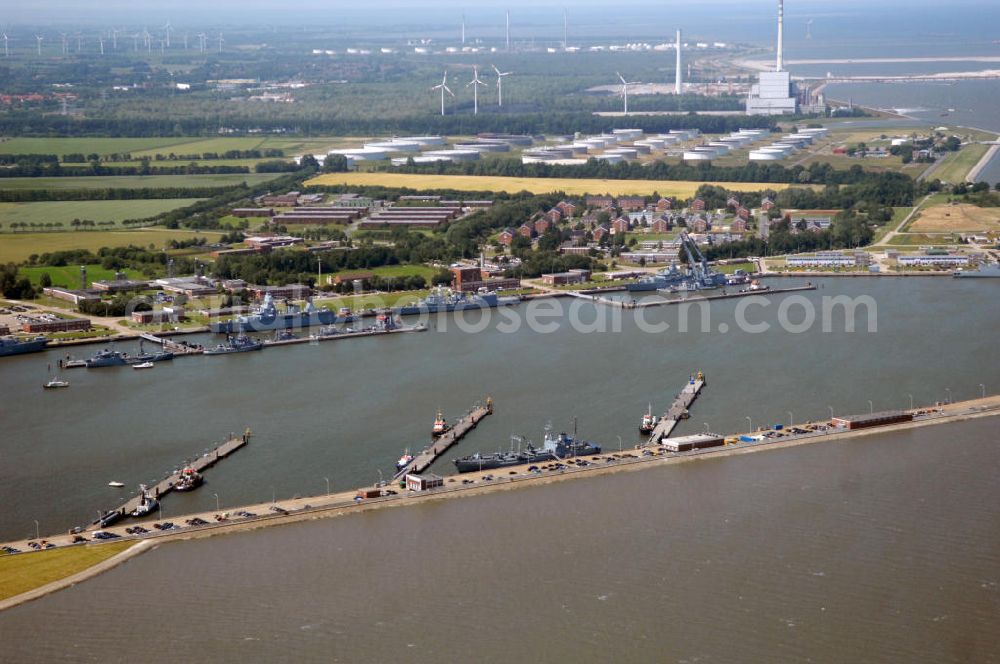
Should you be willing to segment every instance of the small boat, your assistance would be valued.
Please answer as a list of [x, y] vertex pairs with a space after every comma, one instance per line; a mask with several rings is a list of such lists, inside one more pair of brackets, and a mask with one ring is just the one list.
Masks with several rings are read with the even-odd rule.
[[396, 467], [397, 472], [401, 471], [409, 465], [413, 461], [414, 457], [410, 454], [408, 448], [397, 462]]
[[131, 516], [136, 517], [141, 517], [149, 515], [159, 507], [158, 501], [149, 495], [146, 485], [140, 484], [140, 491], [139, 502], [135, 509], [131, 512]]
[[69, 382], [58, 378], [54, 378], [43, 384], [43, 388], [47, 389], [64, 388], [69, 387]]
[[133, 365], [133, 369], [151, 369], [155, 366], [153, 362], [149, 361], [137, 364]]
[[445, 434], [450, 428], [441, 411], [439, 410], [435, 421], [432, 428], [432, 435], [435, 437], [439, 437]]
[[202, 475], [190, 467], [186, 467], [182, 470], [180, 478], [174, 486], [174, 490], [181, 492], [192, 491], [201, 485], [204, 481]]
[[125, 487], [124, 483], [117, 481], [112, 481], [108, 483], [109, 488], [110, 487], [119, 488]]
[[658, 417], [652, 414], [651, 404], [650, 403], [647, 413], [643, 415], [639, 429], [640, 433], [644, 434], [648, 434], [652, 433], [659, 421]]

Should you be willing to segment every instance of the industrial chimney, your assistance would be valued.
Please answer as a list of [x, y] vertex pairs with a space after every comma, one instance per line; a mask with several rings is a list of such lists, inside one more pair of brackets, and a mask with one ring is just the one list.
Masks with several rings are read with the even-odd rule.
[[777, 48], [777, 52], [776, 71], [779, 72], [783, 71], [783, 0], [779, 0], [778, 5], [778, 25]]
[[681, 50], [681, 31], [679, 28], [676, 32], [676, 67], [675, 90], [675, 94], [679, 95], [682, 94], [682, 73]]

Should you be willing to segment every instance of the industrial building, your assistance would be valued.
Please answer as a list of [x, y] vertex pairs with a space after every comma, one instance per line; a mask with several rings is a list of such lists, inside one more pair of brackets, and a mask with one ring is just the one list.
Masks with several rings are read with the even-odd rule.
[[758, 84], [752, 84], [746, 103], [746, 115], [771, 115], [794, 114], [798, 111], [797, 91], [791, 79], [790, 73], [784, 70], [783, 61], [783, 27], [784, 13], [783, 8], [784, 0], [779, 0], [778, 7], [778, 31], [776, 69], [772, 72], [760, 72]]
[[689, 451], [723, 446], [725, 441], [723, 437], [713, 434], [707, 434], [703, 433], [692, 435], [662, 439], [660, 442], [668, 451], [677, 452]]
[[835, 426], [842, 427], [852, 430], [881, 426], [897, 423], [912, 421], [913, 417], [913, 413], [902, 410], [890, 410], [860, 415], [837, 417], [831, 418], [831, 423]]

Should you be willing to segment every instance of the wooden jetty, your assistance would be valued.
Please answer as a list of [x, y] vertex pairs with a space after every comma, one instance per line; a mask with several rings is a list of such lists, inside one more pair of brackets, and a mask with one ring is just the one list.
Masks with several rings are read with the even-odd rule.
[[670, 436], [670, 435], [681, 419], [685, 419], [689, 408], [698, 396], [706, 382], [703, 374], [699, 372], [696, 376], [692, 376], [661, 418], [651, 433], [648, 440], [648, 444], [657, 444], [662, 439]]
[[493, 412], [493, 403], [491, 398], [487, 397], [485, 405], [477, 404], [470, 412], [460, 419], [444, 434], [436, 439], [430, 446], [426, 448], [407, 465], [394, 475], [394, 480], [412, 473], [420, 473], [427, 469], [433, 462], [471, 431], [480, 421]]
[[[189, 463], [185, 464], [183, 468], [192, 468], [199, 473], [213, 466], [218, 462], [248, 444], [252, 431], [248, 428], [241, 436], [235, 436], [205, 453]], [[151, 498], [162, 499], [167, 493], [171, 492], [181, 476], [182, 468], [164, 478], [153, 486], [147, 488], [147, 493]], [[121, 512], [126, 517], [140, 504], [141, 495], [136, 495], [120, 506], [106, 513]], [[95, 522], [91, 527], [96, 527], [99, 522]]]

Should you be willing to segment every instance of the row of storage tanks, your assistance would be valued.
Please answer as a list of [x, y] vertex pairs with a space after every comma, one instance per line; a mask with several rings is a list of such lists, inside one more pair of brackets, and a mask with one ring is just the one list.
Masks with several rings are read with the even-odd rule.
[[571, 142], [525, 150], [522, 154], [522, 163], [542, 163], [568, 165], [577, 165], [584, 164], [591, 158], [612, 163], [618, 163], [634, 160], [640, 156], [664, 150], [671, 146], [697, 137], [699, 133], [698, 129], [687, 130], [673, 130], [667, 133], [648, 136], [640, 129], [615, 129], [610, 133], [576, 138]]
[[[391, 160], [392, 165], [404, 165], [411, 159], [416, 163], [430, 163], [442, 161], [456, 162], [475, 161], [484, 153], [507, 152], [511, 150], [512, 145], [529, 146], [534, 142], [531, 136], [511, 135], [509, 136], [483, 137], [471, 142], [457, 143], [446, 149], [446, 139], [441, 136], [424, 136], [402, 137], [364, 143], [362, 147], [337, 149], [329, 151], [328, 155], [341, 155], [347, 158], [350, 165], [362, 161], [384, 161]], [[322, 161], [327, 155], [315, 155], [317, 160]]]
[[727, 155], [731, 150], [744, 148], [751, 144], [767, 137], [770, 133], [768, 129], [740, 129], [727, 136], [684, 151], [682, 156], [685, 161], [710, 161], [716, 158]]
[[749, 151], [749, 160], [754, 161], [779, 161], [811, 144], [815, 141], [827, 135], [828, 131], [826, 128], [808, 128], [795, 133], [783, 136], [773, 143], [765, 147]]

